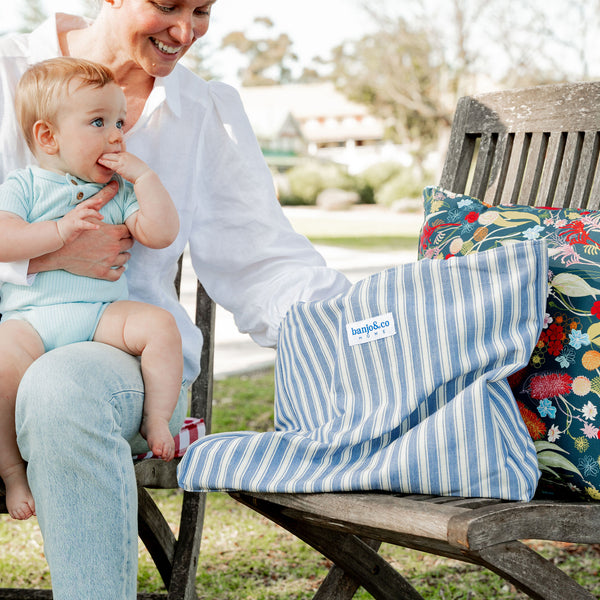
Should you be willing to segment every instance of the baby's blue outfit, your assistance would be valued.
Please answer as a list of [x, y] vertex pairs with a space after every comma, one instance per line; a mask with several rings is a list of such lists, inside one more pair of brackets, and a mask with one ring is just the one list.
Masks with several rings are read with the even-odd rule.
[[[92, 340], [99, 320], [106, 307], [114, 301], [128, 299], [126, 278], [122, 277], [114, 282], [75, 275], [63, 270], [56, 270], [37, 274], [31, 286], [2, 283], [0, 290], [0, 311], [3, 321], [10, 319], [25, 320], [33, 326], [42, 338], [46, 351], [71, 343]], [[86, 182], [68, 174], [62, 175], [34, 166], [11, 172], [0, 188], [0, 210], [14, 213], [29, 223], [59, 219], [75, 206], [98, 192], [104, 185]], [[115, 197], [99, 211], [104, 217], [103, 223], [120, 224], [139, 209], [132, 185], [118, 176], [114, 176], [119, 184], [119, 190]]]

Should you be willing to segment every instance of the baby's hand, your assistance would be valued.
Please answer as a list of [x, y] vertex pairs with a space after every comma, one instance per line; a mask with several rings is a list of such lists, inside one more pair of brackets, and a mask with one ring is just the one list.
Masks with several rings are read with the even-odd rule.
[[91, 198], [79, 204], [71, 210], [63, 217], [56, 222], [59, 235], [65, 245], [74, 240], [85, 230], [98, 229], [99, 225], [93, 222], [92, 219], [102, 220], [103, 216], [98, 211], [98, 207], [99, 201], [94, 198]]
[[114, 171], [133, 184], [145, 173], [152, 172], [148, 165], [143, 161], [129, 152], [124, 151], [116, 153], [107, 153], [101, 156], [98, 162], [102, 165]]

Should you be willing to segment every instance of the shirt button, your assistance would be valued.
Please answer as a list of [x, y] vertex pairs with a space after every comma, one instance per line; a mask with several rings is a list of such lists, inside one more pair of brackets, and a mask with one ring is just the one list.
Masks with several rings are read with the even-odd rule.
[[70, 182], [74, 185], [79, 185], [76, 183], [78, 182], [73, 179], [72, 178]]
[[84, 193], [83, 192], [79, 192], [77, 195], [77, 199], [79, 200], [83, 199], [84, 195]]

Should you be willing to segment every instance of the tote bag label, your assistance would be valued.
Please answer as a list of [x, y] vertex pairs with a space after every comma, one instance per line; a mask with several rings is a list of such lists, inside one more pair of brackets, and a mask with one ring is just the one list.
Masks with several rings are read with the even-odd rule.
[[386, 313], [386, 314], [355, 322], [346, 325], [349, 346], [366, 343], [392, 336], [396, 333], [395, 321], [392, 313]]

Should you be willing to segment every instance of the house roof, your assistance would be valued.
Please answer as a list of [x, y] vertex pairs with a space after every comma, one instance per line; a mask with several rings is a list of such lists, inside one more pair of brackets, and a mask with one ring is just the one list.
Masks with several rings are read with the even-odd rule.
[[382, 122], [369, 114], [366, 106], [349, 100], [330, 82], [313, 84], [293, 84], [274, 86], [241, 87], [240, 92], [247, 114], [258, 137], [269, 138], [276, 136], [290, 115], [297, 122], [306, 141], [311, 142], [342, 141], [349, 139], [382, 139], [384, 128]]

